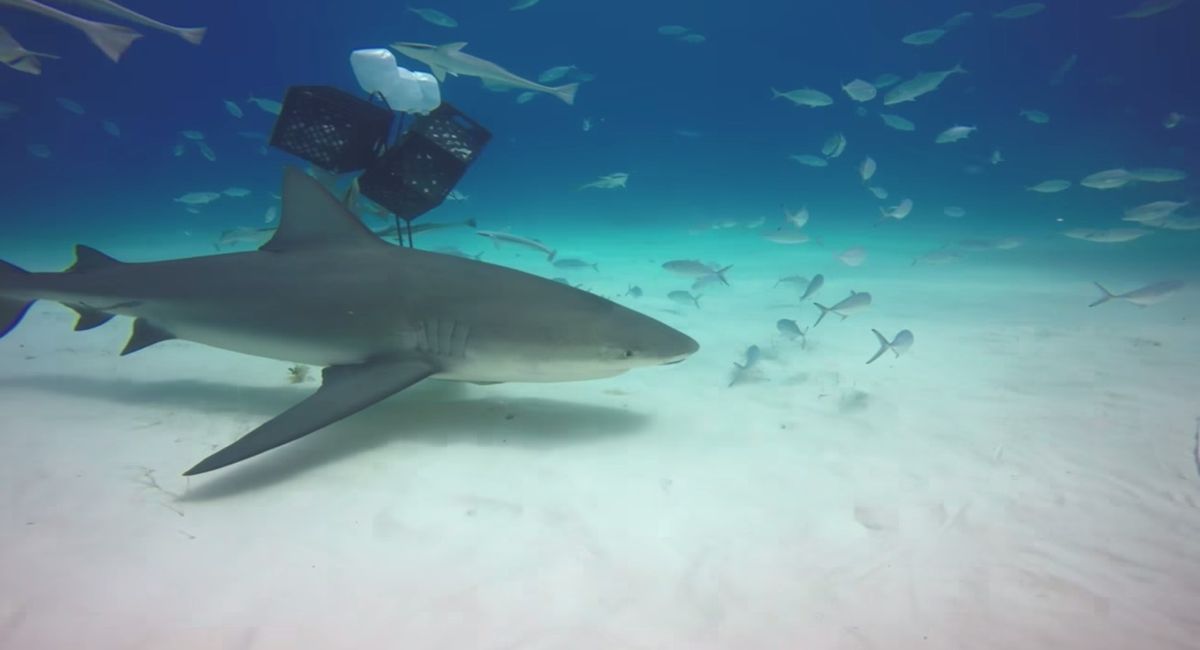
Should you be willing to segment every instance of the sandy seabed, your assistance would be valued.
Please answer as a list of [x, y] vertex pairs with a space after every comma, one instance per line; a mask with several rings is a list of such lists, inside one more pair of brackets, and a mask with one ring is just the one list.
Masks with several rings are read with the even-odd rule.
[[[913, 251], [879, 250], [860, 269], [841, 266], [831, 257], [841, 245], [774, 246], [757, 241], [731, 247], [703, 234], [574, 251], [601, 264], [569, 276], [606, 296], [638, 283], [645, 296], [618, 299], [691, 334], [703, 348], [686, 363], [583, 383], [480, 386], [428, 382], [303, 440], [238, 466], [188, 480], [179, 472], [312, 392], [317, 383], [289, 384], [286, 365], [173, 340], [120, 359], [128, 320], [74, 335], [68, 309], [40, 302], [0, 348], [0, 648], [572, 648], [1184, 649], [1200, 647], [1200, 480], [1193, 447], [1200, 414], [1200, 292], [1195, 285], [1151, 309], [1111, 303], [1089, 310], [1097, 278], [1127, 290], [1161, 278], [1020, 265], [1022, 251], [987, 253], [947, 266], [910, 266]], [[784, 274], [817, 272], [828, 279], [819, 301], [834, 302], [856, 289], [874, 294], [872, 310], [845, 319], [828, 317], [801, 346], [775, 333], [779, 317], [810, 325], [818, 311], [773, 282]], [[731, 264], [730, 287], [709, 289], [696, 310], [665, 299], [689, 283], [657, 268], [663, 260], [691, 257]], [[870, 330], [912, 329], [917, 340], [909, 354], [864, 364], [878, 347]], [[756, 375], [730, 388], [730, 371], [751, 343], [765, 352]], [[525, 254], [501, 251], [484, 258], [552, 275], [566, 275]]]

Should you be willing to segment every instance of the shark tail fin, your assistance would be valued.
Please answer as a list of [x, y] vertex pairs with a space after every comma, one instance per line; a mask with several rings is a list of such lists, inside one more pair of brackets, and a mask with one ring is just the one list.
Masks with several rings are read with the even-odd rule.
[[561, 100], [569, 105], [573, 105], [575, 100], [575, 96], [579, 88], [580, 83], [572, 83], [552, 88], [553, 94]]
[[1117, 297], [1100, 284], [1094, 282], [1093, 284], [1102, 292], [1102, 296], [1090, 304], [1089, 307], [1094, 307], [1107, 302]]
[[174, 33], [187, 42], [194, 45], [200, 45], [205, 37], [207, 29], [206, 27], [201, 27], [197, 28], [180, 28]]
[[126, 49], [136, 40], [143, 35], [125, 26], [89, 21], [79, 26], [91, 42], [115, 63], [119, 61]]
[[880, 345], [879, 350], [866, 362], [868, 365], [875, 361], [887, 351], [891, 348], [891, 344], [886, 337], [877, 330], [872, 329], [872, 331], [878, 340]]
[[[14, 329], [24, 316], [33, 302], [20, 299], [16, 299], [0, 296], [0, 337], [4, 336]], [[12, 280], [24, 276], [27, 272], [13, 265], [0, 261], [0, 295]]]

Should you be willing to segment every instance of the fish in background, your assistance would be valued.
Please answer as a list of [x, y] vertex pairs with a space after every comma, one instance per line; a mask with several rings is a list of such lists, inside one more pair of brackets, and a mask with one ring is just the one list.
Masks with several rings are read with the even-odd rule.
[[1185, 116], [1178, 112], [1172, 111], [1164, 118], [1162, 124], [1163, 128], [1168, 130], [1176, 128], [1185, 121]]
[[873, 177], [877, 170], [877, 164], [875, 160], [868, 155], [860, 164], [858, 168], [859, 175], [862, 182], [866, 183]]
[[1081, 180], [1079, 184], [1092, 189], [1104, 190], [1121, 188], [1135, 180], [1134, 176], [1128, 170], [1121, 168], [1115, 168], [1094, 173]]
[[0, 101], [0, 120], [7, 120], [20, 111], [20, 107], [9, 102]]
[[233, 101], [229, 100], [223, 100], [224, 107], [229, 114], [236, 118], [243, 118], [244, 113], [239, 105]]
[[55, 101], [60, 107], [69, 112], [81, 116], [87, 112], [82, 105], [75, 101], [64, 97], [56, 97]]
[[627, 181], [629, 177], [628, 173], [619, 172], [602, 176], [598, 179], [580, 186], [578, 189], [609, 189], [626, 188]]
[[800, 302], [804, 302], [816, 294], [823, 286], [825, 281], [822, 274], [817, 274], [808, 282], [803, 293], [802, 294], [799, 299]]
[[881, 216], [880, 221], [891, 219], [898, 221], [905, 219], [912, 211], [914, 204], [911, 199], [905, 198], [897, 205], [886, 208], [880, 207]]
[[1040, 13], [1046, 8], [1044, 4], [1033, 2], [1031, 3], [1024, 3], [1012, 6], [999, 12], [992, 14], [996, 18], [1014, 20], [1029, 17]]
[[721, 268], [695, 260], [672, 260], [662, 264], [662, 268], [673, 273], [689, 277], [702, 278], [711, 276], [717, 278], [724, 286], [729, 284], [724, 274], [731, 269], [732, 264]]
[[847, 83], [842, 85], [842, 90], [853, 100], [857, 102], [868, 102], [874, 99], [877, 95], [878, 91], [876, 87], [870, 83], [864, 80], [857, 78]]
[[1050, 86], [1058, 86], [1062, 84], [1066, 76], [1074, 67], [1078, 60], [1078, 54], [1072, 53], [1059, 65], [1049, 79]]
[[942, 28], [948, 31], [959, 28], [967, 24], [974, 16], [973, 12], [965, 11], [954, 15], [943, 23]]
[[1028, 121], [1035, 124], [1046, 124], [1050, 122], [1050, 118], [1048, 114], [1041, 110], [1023, 109], [1019, 111], [1018, 115], [1025, 118]]
[[801, 349], [806, 349], [806, 337], [807, 329], [799, 327], [795, 320], [787, 319], [779, 319], [776, 324], [776, 328], [779, 333], [790, 341], [800, 340], [801, 344]]
[[101, 123], [102, 129], [108, 134], [114, 137], [121, 137], [121, 131], [118, 124], [110, 120], [103, 120]]
[[693, 306], [697, 309], [700, 309], [699, 295], [694, 295], [688, 291], [678, 290], [668, 292], [668, 298], [676, 303], [689, 306]]
[[1175, 8], [1182, 4], [1182, 0], [1144, 0], [1133, 9], [1126, 13], [1114, 16], [1114, 19], [1137, 19], [1150, 17], [1167, 11]]
[[102, 13], [153, 29], [174, 35], [193, 45], [199, 45], [204, 39], [207, 27], [187, 28], [176, 27], [158, 21], [131, 10], [110, 0], [54, 0], [59, 3], [72, 4]]
[[1045, 180], [1033, 186], [1026, 187], [1025, 190], [1041, 193], [1055, 193], [1063, 191], [1070, 188], [1072, 184], [1070, 181], [1059, 179]]
[[785, 220], [796, 228], [803, 228], [808, 222], [810, 218], [810, 214], [806, 206], [802, 206], [798, 211], [791, 211], [785, 206], [783, 208]]
[[4, 27], [0, 26], [0, 62], [15, 70], [33, 75], [40, 75], [42, 70], [40, 58], [57, 59], [62, 58], [56, 55], [33, 51], [24, 48]]
[[751, 345], [746, 350], [744, 354], [744, 360], [742, 363], [734, 362], [734, 369], [728, 387], [732, 387], [737, 384], [750, 380], [761, 380], [762, 378], [757, 369], [757, 365], [762, 356], [760, 348], [756, 345]]
[[813, 108], [828, 106], [833, 104], [833, 98], [823, 92], [809, 88], [804, 88], [783, 92], [771, 88], [773, 99], [784, 98], [790, 101], [797, 106], [802, 106]]
[[938, 134], [935, 139], [935, 143], [939, 144], [954, 143], [967, 139], [978, 128], [974, 126], [965, 126], [955, 125]]
[[1114, 294], [1098, 283], [1092, 283], [1102, 292], [1102, 296], [1097, 300], [1091, 303], [1088, 307], [1094, 307], [1113, 300], [1122, 300], [1143, 307], [1155, 304], [1168, 298], [1184, 288], [1185, 283], [1178, 280], [1166, 280], [1141, 287], [1122, 294]]
[[0, 6], [7, 6], [26, 10], [66, 24], [80, 31], [113, 62], [118, 62], [133, 41], [143, 35], [125, 26], [88, 20], [45, 5], [33, 0], [0, 0]]
[[951, 68], [946, 70], [918, 74], [912, 78], [898, 84], [890, 90], [885, 96], [883, 103], [888, 106], [900, 103], [913, 101], [922, 96], [938, 89], [947, 78], [956, 74], [966, 74], [966, 70], [959, 63]]
[[576, 258], [563, 258], [553, 261], [553, 267], [566, 270], [580, 270], [589, 268], [598, 273], [598, 263], [590, 262]]
[[824, 158], [815, 155], [807, 154], [791, 154], [789, 158], [803, 165], [811, 167], [828, 167], [828, 161]]
[[902, 43], [915, 46], [926, 46], [934, 44], [946, 34], [946, 30], [939, 28], [932, 28], [908, 34], [901, 39]]
[[1063, 233], [1066, 237], [1098, 243], [1122, 243], [1132, 241], [1151, 234], [1150, 230], [1134, 228], [1093, 229], [1084, 228], [1069, 229]]
[[247, 101], [265, 112], [275, 115], [279, 115], [282, 110], [282, 104], [277, 101], [253, 96], [249, 96]]
[[847, 145], [846, 137], [843, 133], [839, 132], [830, 136], [826, 141], [822, 149], [822, 154], [831, 159], [840, 157], [844, 151]]
[[547, 255], [547, 261], [553, 262], [556, 255], [556, 251], [537, 240], [522, 237], [503, 232], [491, 231], [477, 230], [476, 234], [492, 241], [494, 246], [498, 247], [503, 244], [508, 244], [544, 253]]
[[641, 298], [644, 294], [643, 290], [638, 286], [634, 285], [630, 285], [625, 294], [625, 296], [629, 296], [635, 298]]
[[861, 247], [852, 247], [835, 256], [838, 260], [847, 266], [852, 267], [856, 267], [860, 266], [866, 261], [867, 253], [865, 249]]
[[764, 234], [762, 238], [774, 243], [786, 245], [804, 244], [812, 240], [810, 236], [801, 230], [785, 225], [773, 231]]
[[428, 65], [433, 75], [440, 81], [444, 81], [447, 75], [458, 76], [469, 76], [519, 89], [546, 93], [555, 96], [568, 105], [574, 104], [576, 94], [580, 83], [572, 83], [560, 86], [550, 87], [525, 79], [509, 71], [494, 63], [466, 53], [462, 49], [468, 44], [464, 42], [435, 45], [407, 42], [394, 42], [390, 47], [401, 54]]
[[519, 0], [514, 5], [509, 8], [509, 11], [520, 11], [528, 9], [538, 4], [541, 0]]
[[458, 26], [458, 22], [455, 19], [441, 11], [430, 8], [419, 8], [407, 7], [408, 11], [418, 16], [423, 20], [434, 25], [446, 28], [453, 28]]
[[816, 327], [828, 314], [833, 313], [839, 316], [844, 320], [851, 315], [865, 310], [870, 307], [872, 300], [871, 294], [863, 292], [857, 292], [851, 291], [851, 295], [831, 307], [827, 307], [818, 303], [813, 303], [821, 312], [813, 327]]
[[876, 329], [871, 330], [876, 337], [880, 345], [879, 350], [865, 363], [869, 365], [889, 350], [893, 352], [897, 358], [910, 349], [914, 341], [913, 333], [906, 329], [900, 331], [896, 335], [890, 342], [885, 336]]
[[890, 113], [880, 113], [880, 119], [887, 125], [897, 131], [917, 131], [917, 125], [914, 125], [912, 121]]

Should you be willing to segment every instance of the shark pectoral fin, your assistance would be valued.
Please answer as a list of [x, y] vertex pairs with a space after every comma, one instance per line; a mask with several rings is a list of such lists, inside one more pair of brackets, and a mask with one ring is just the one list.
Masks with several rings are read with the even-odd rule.
[[[176, 338], [173, 334], [143, 318], [137, 318], [134, 322], [131, 335], [126, 345], [120, 353], [121, 357], [138, 351], [162, 341], [171, 340]], [[81, 313], [81, 323], [84, 315]]]
[[434, 76], [439, 82], [444, 82], [447, 74], [447, 70], [435, 65], [430, 65], [431, 72]]
[[324, 370], [322, 387], [308, 398], [208, 457], [183, 474], [189, 476], [204, 473], [236, 463], [298, 439], [366, 408], [436, 373], [438, 368], [424, 360], [399, 360], [377, 361], [345, 366], [332, 366]]

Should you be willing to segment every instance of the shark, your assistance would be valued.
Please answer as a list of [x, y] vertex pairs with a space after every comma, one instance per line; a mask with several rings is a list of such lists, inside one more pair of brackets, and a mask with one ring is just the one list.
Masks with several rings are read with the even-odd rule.
[[79, 313], [75, 330], [93, 329], [116, 316], [133, 317], [132, 333], [120, 355], [132, 354], [163, 341], [178, 339], [252, 355], [323, 367], [321, 387], [299, 403], [200, 461], [183, 474], [190, 476], [226, 467], [306, 436], [429, 378], [479, 383], [572, 381], [609, 377], [637, 368], [680, 363], [699, 349], [697, 341], [666, 324], [594, 294], [524, 272], [479, 261], [393, 245], [378, 238], [316, 180], [296, 168], [285, 169], [279, 229], [255, 251], [138, 263], [124, 263], [85, 246], [76, 246], [76, 262], [64, 272], [31, 272], [0, 262], [0, 338], [15, 328], [35, 300], [57, 301]]
[[575, 83], [552, 87], [543, 85], [523, 78], [489, 61], [470, 55], [463, 51], [467, 43], [463, 42], [436, 45], [408, 42], [395, 42], [390, 47], [399, 53], [429, 66], [432, 74], [440, 81], [444, 81], [447, 75], [479, 77], [485, 83], [550, 94], [572, 106], [579, 84]]

